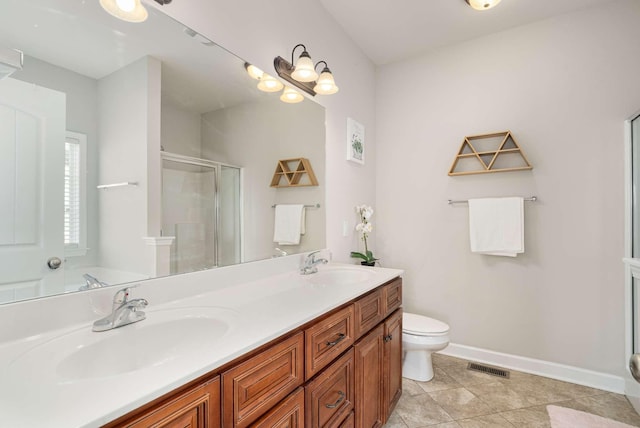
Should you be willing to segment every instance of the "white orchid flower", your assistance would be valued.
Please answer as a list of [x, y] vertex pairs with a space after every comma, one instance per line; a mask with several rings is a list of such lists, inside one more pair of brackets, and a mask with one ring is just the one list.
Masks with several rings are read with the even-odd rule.
[[366, 223], [362, 229], [362, 231], [366, 233], [370, 233], [372, 230], [372, 224], [370, 223]]
[[362, 232], [363, 231], [365, 226], [364, 223], [361, 223], [357, 224], [355, 228], [358, 232]]

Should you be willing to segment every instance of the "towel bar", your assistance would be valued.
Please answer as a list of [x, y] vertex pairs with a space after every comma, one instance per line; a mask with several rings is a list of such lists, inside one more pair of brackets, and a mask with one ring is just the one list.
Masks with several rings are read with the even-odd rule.
[[[454, 200], [448, 199], [447, 202], [448, 204], [467, 203], [468, 203], [468, 200]], [[530, 196], [532, 197], [524, 198], [522, 199], [525, 201], [529, 201], [534, 202], [538, 200], [537, 196]]]
[[[305, 208], [320, 208], [320, 203], [318, 203], [314, 205], [304, 205]], [[270, 207], [274, 208], [276, 207], [276, 206], [275, 204]]]

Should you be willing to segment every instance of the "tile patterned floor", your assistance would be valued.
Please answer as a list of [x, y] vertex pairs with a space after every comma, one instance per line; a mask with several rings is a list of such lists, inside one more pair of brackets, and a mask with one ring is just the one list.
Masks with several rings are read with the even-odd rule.
[[552, 404], [583, 411], [619, 421], [640, 428], [640, 418], [624, 396], [600, 390], [519, 372], [512, 371], [509, 380], [482, 373], [467, 370], [468, 361], [439, 354], [434, 354], [435, 377], [429, 382], [419, 382], [403, 379], [403, 395], [385, 428], [414, 428], [423, 427], [446, 428], [514, 427], [523, 428], [540, 428], [551, 427], [545, 405]]

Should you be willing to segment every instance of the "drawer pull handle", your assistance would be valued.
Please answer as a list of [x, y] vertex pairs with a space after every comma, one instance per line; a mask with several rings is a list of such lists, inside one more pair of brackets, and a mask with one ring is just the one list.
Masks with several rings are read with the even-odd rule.
[[384, 341], [385, 343], [391, 341], [393, 338], [391, 334], [390, 334], [386, 336], [384, 336]]
[[337, 339], [333, 341], [330, 341], [326, 342], [326, 345], [329, 346], [333, 346], [337, 344], [346, 338], [346, 335], [343, 333], [339, 333]]
[[339, 397], [337, 401], [335, 403], [331, 404], [325, 404], [325, 407], [331, 409], [338, 407], [344, 400], [346, 396], [344, 392], [340, 391], [338, 391]]

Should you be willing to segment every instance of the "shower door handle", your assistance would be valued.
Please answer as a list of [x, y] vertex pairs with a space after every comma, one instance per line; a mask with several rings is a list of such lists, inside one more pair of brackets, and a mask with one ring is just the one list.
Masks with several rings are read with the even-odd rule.
[[634, 378], [636, 381], [640, 383], [640, 354], [636, 353], [631, 356], [629, 362], [629, 369], [631, 374]]

